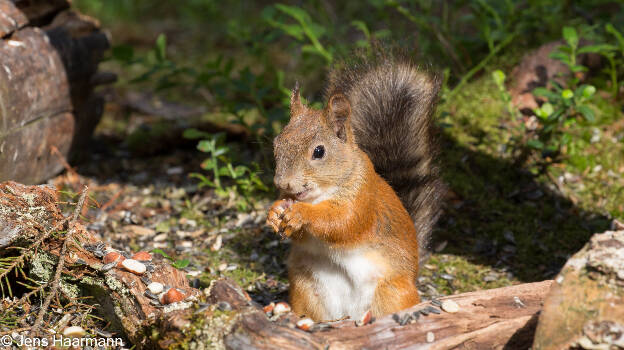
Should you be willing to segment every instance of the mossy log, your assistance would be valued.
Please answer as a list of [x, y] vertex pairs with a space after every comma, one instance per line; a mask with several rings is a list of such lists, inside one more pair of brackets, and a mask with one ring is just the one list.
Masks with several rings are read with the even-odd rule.
[[[70, 10], [68, 1], [18, 1], [0, 0], [0, 96], [0, 180], [18, 180], [24, 183], [38, 183], [58, 173], [63, 167], [61, 158], [68, 158], [72, 152], [82, 149], [88, 140], [103, 111], [103, 99], [94, 91], [97, 84], [110, 83], [111, 79], [99, 80], [98, 65], [109, 45], [108, 38], [101, 32], [97, 21]], [[52, 151], [54, 146], [60, 155]]]

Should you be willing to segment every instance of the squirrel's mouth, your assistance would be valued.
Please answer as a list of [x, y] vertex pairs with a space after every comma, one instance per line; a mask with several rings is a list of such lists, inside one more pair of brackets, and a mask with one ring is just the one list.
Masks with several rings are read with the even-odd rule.
[[295, 193], [294, 197], [298, 200], [301, 201], [309, 194], [311, 190], [310, 189]]

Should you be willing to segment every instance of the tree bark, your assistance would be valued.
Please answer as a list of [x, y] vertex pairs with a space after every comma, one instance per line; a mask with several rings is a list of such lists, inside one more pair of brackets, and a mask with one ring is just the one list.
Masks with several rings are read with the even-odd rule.
[[103, 111], [103, 99], [93, 90], [98, 82], [98, 64], [109, 45], [107, 37], [99, 31], [99, 22], [68, 9], [68, 1], [16, 1], [0, 0], [0, 101], [0, 181], [11, 179], [27, 183], [38, 183], [58, 173], [63, 167], [58, 155], [51, 155], [52, 145], [66, 158], [84, 148]]

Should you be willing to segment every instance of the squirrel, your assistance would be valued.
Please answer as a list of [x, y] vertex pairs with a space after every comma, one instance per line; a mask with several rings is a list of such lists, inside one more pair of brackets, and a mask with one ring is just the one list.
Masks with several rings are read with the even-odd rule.
[[267, 215], [267, 225], [284, 237], [291, 237], [292, 244], [287, 262], [290, 287], [289, 295], [292, 308], [297, 315], [311, 318], [317, 322], [345, 318], [358, 319], [370, 311], [374, 318], [416, 305], [420, 300], [416, 284], [420, 261], [426, 257], [429, 237], [440, 211], [440, 199], [444, 191], [435, 160], [437, 152], [432, 118], [441, 81], [435, 76], [420, 70], [409, 61], [383, 57], [332, 70], [326, 91], [327, 105], [321, 110], [313, 110], [302, 103], [297, 82], [291, 96], [289, 121], [274, 141], [275, 170], [274, 182], [280, 193], [280, 199], [273, 203]]

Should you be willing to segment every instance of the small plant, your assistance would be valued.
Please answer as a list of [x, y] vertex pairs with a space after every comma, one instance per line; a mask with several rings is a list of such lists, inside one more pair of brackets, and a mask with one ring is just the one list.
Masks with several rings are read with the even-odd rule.
[[[333, 59], [332, 53], [321, 44], [320, 40], [326, 31], [323, 26], [313, 21], [308, 13], [301, 8], [294, 6], [290, 6], [282, 4], [277, 4], [274, 6], [267, 6], [263, 12], [263, 19], [270, 25], [281, 30], [288, 35], [292, 37], [302, 44], [301, 51], [317, 55], [323, 57], [330, 64]], [[290, 24], [280, 18], [277, 15], [276, 10], [295, 20], [296, 24]], [[309, 45], [305, 43], [309, 41]]]
[[[605, 24], [605, 32], [615, 38], [617, 46], [606, 42], [598, 43], [594, 45], [589, 45], [581, 47], [578, 51], [579, 54], [586, 53], [596, 53], [606, 58], [609, 64], [605, 69], [606, 72], [611, 85], [611, 93], [614, 100], [617, 99], [620, 87], [623, 83], [618, 81], [618, 76], [622, 73], [618, 71], [624, 64], [624, 37], [611, 23]], [[607, 38], [605, 37], [599, 37], [599, 39], [604, 40]]]
[[567, 45], [560, 45], [555, 51], [550, 54], [551, 58], [558, 60], [565, 64], [570, 70], [572, 74], [568, 83], [569, 87], [576, 87], [579, 82], [578, 73], [586, 72], [587, 68], [584, 66], [577, 63], [577, 56], [579, 53], [579, 38], [576, 29], [567, 26], [562, 29], [563, 37]]
[[[242, 195], [244, 200], [238, 202], [239, 209], [244, 210], [248, 208], [249, 200], [254, 192], [259, 191], [268, 191], [267, 187], [262, 181], [259, 176], [259, 170], [256, 164], [253, 170], [246, 166], [242, 165], [233, 166], [232, 161], [228, 156], [230, 149], [223, 144], [224, 134], [220, 133], [214, 134], [205, 133], [196, 129], [189, 129], [184, 131], [184, 137], [190, 139], [202, 139], [197, 146], [198, 150], [206, 153], [210, 156], [201, 163], [202, 169], [212, 173], [212, 179], [200, 173], [193, 173], [189, 175], [200, 180], [199, 188], [207, 186], [215, 189], [215, 193], [221, 197], [228, 197], [232, 193], [236, 193]], [[229, 185], [224, 185], [223, 178], [230, 178]]]
[[595, 115], [588, 103], [596, 92], [596, 88], [591, 85], [582, 85], [574, 90], [561, 87], [559, 84], [553, 83], [552, 90], [544, 88], [537, 88], [533, 92], [536, 96], [545, 97], [547, 101], [533, 111], [543, 127], [538, 132], [538, 138], [529, 140], [526, 144], [532, 148], [545, 151], [552, 154], [558, 152], [560, 148], [570, 143], [571, 139], [571, 134], [566, 131], [569, 127], [577, 122], [577, 117], [582, 116], [587, 122], [592, 123], [595, 121]]
[[172, 262], [172, 266], [177, 269], [182, 269], [187, 267], [190, 263], [191, 262], [187, 259], [177, 259], [177, 260], [173, 258], [164, 252], [162, 249], [157, 248], [150, 251], [153, 253], [161, 254], [164, 258]]
[[511, 94], [506, 90], [505, 83], [506, 77], [505, 73], [500, 70], [495, 70], [497, 71], [492, 72], [492, 77], [500, 93], [500, 97], [505, 104], [506, 112], [511, 116], [515, 116], [518, 114], [518, 110], [513, 106]]

